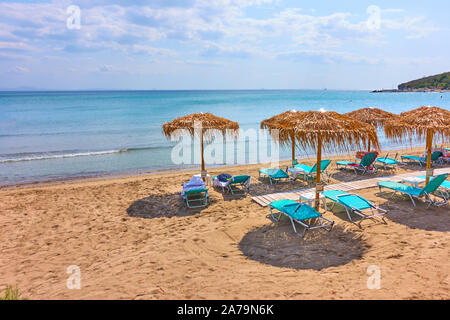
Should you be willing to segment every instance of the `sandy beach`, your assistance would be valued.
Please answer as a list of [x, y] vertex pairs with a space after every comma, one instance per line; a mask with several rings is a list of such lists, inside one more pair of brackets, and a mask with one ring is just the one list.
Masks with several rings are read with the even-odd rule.
[[[268, 218], [269, 210], [251, 200], [251, 196], [306, 188], [309, 184], [300, 180], [270, 186], [266, 181], [258, 180], [258, 169], [265, 165], [248, 165], [207, 170], [212, 175], [223, 173], [252, 175], [251, 194], [245, 197], [225, 195], [209, 187], [211, 204], [205, 209], [187, 209], [180, 196], [181, 185], [200, 170], [165, 173], [118, 178], [58, 183], [0, 190], [0, 290], [9, 284], [17, 284], [24, 299], [450, 299], [450, 211], [449, 206], [427, 210], [422, 202], [415, 209], [408, 199], [379, 193], [377, 188], [359, 190], [359, 194], [388, 210], [386, 224], [364, 221], [361, 229], [349, 222], [343, 210], [325, 211], [323, 216], [336, 222], [332, 232], [312, 231], [302, 240], [295, 235], [287, 218], [276, 224]], [[81, 289], [68, 290], [66, 269], [72, 265], [79, 266], [81, 271]], [[375, 175], [357, 176], [352, 171], [337, 171], [333, 162], [331, 183], [371, 178]], [[367, 289], [368, 266], [378, 266], [381, 273], [381, 287], [377, 290]], [[421, 170], [419, 166], [407, 165], [392, 171], [379, 170], [376, 176], [389, 175]], [[403, 153], [420, 154], [424, 149], [408, 150]], [[331, 159], [353, 159], [353, 155], [342, 155]], [[308, 159], [300, 162], [312, 165], [316, 160]]]

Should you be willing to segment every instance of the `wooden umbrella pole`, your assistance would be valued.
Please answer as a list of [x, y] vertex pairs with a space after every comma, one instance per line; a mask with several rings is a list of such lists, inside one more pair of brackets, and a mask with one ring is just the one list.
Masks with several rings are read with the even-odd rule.
[[204, 142], [203, 135], [204, 133], [202, 129], [201, 136], [201, 176], [204, 181], [206, 180], [206, 176], [203, 175], [203, 172], [205, 172], [204, 155]]
[[295, 137], [293, 133], [291, 133], [292, 147], [292, 165], [294, 165], [295, 157]]
[[371, 144], [370, 139], [368, 142], [368, 152], [372, 151], [370, 150], [371, 146]]
[[322, 144], [322, 139], [320, 135], [318, 136], [317, 153], [317, 162], [316, 181], [316, 185], [315, 204], [315, 208], [317, 205], [317, 210], [319, 210], [319, 205], [318, 207], [319, 199], [319, 192], [317, 189], [317, 187], [320, 183], [321, 162]]
[[430, 170], [431, 168], [431, 157], [432, 151], [431, 153], [432, 146], [432, 142], [433, 136], [432, 131], [433, 130], [429, 129], [427, 131], [426, 143], [427, 141], [427, 164], [426, 168], [427, 168], [426, 180], [426, 184], [428, 184], [430, 179], [430, 178], [428, 175], [429, 168]]

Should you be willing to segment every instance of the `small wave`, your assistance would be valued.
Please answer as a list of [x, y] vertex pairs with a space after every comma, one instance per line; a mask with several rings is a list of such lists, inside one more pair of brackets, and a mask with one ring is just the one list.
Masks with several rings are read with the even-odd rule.
[[47, 155], [41, 155], [25, 157], [20, 158], [0, 159], [0, 163], [17, 162], [25, 161], [42, 160], [54, 159], [65, 158], [81, 157], [86, 156], [97, 156], [116, 153], [127, 152], [127, 150], [125, 149], [122, 149], [118, 150], [101, 151], [93, 152], [89, 152], [71, 153], [67, 154]]
[[172, 146], [168, 145], [166, 146], [140, 147], [134, 147], [102, 151], [80, 152], [69, 152], [63, 153], [59, 152], [58, 154], [53, 153], [37, 153], [15, 154], [11, 154], [9, 158], [3, 159], [0, 158], [0, 163], [20, 162], [25, 161], [44, 160], [66, 158], [82, 157], [93, 156], [99, 156], [118, 153], [125, 153], [130, 152], [157, 149], [166, 149]]

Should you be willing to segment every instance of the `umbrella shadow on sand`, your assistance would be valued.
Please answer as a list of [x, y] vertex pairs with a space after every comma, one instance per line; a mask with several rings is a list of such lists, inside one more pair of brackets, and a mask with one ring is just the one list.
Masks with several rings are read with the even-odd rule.
[[261, 263], [279, 267], [290, 268], [298, 270], [305, 269], [321, 270], [323, 269], [347, 264], [354, 260], [361, 259], [366, 249], [364, 242], [359, 235], [349, 230], [345, 230], [339, 226], [335, 226], [330, 232], [324, 231], [308, 231], [303, 239], [300, 238], [293, 232], [292, 227], [288, 219], [282, 219], [279, 223], [264, 226], [256, 229], [246, 234], [238, 245], [240, 249], [246, 257]]
[[409, 197], [397, 194], [393, 197], [391, 193], [385, 192], [379, 193], [379, 191], [376, 195], [389, 201], [383, 205], [383, 208], [387, 210], [386, 219], [406, 226], [412, 229], [420, 229], [428, 231], [449, 232], [450, 230], [450, 224], [449, 205], [441, 207], [436, 207], [432, 206], [427, 210], [427, 204], [415, 199], [416, 207], [413, 206], [409, 198]]
[[[131, 217], [145, 218], [149, 219], [167, 217], [178, 217], [191, 216], [199, 213], [206, 208], [187, 208], [186, 203], [181, 197], [179, 193], [173, 193], [171, 194], [153, 195], [134, 201], [126, 210], [127, 214]], [[209, 198], [208, 199], [208, 206], [215, 202], [216, 200]]]

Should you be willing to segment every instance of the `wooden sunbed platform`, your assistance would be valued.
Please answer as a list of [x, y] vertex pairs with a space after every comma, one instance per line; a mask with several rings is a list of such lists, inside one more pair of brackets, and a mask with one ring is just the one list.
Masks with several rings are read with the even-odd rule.
[[[350, 182], [346, 182], [330, 185], [325, 186], [323, 190], [334, 190], [351, 191], [369, 188], [376, 187], [378, 181], [390, 181], [401, 182], [402, 178], [412, 177], [420, 175], [424, 175], [427, 173], [424, 171], [416, 171], [398, 175], [381, 177]], [[284, 199], [299, 200], [300, 195], [306, 193], [315, 192], [315, 187], [312, 188], [302, 189], [289, 192], [275, 193], [252, 197], [252, 200], [264, 207], [269, 205], [270, 202]], [[437, 175], [446, 173], [450, 173], [450, 168], [440, 168], [434, 170], [434, 175]]]

